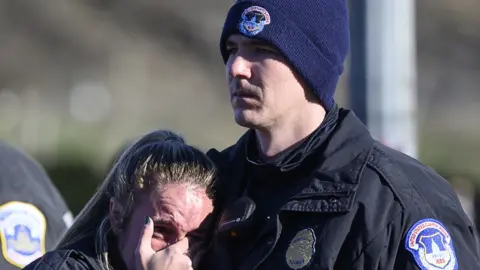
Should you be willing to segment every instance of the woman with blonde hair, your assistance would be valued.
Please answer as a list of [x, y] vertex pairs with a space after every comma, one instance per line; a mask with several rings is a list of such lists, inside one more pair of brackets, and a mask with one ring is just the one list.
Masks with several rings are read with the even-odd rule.
[[49, 252], [23, 269], [97, 269], [108, 270], [131, 269], [192, 269], [192, 261], [187, 255], [195, 255], [191, 248], [194, 244], [198, 245], [202, 239], [191, 238], [198, 234], [200, 226], [212, 211], [212, 189], [215, 171], [213, 163], [198, 149], [185, 143], [181, 137], [169, 131], [155, 131], [143, 136], [122, 152], [115, 162], [104, 182], [76, 218], [74, 223], [61, 240], [56, 250]]

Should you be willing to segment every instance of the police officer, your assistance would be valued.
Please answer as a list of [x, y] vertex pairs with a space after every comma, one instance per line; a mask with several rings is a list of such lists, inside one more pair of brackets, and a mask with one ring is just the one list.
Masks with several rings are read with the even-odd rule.
[[0, 269], [6, 270], [22, 268], [54, 247], [68, 227], [72, 222], [73, 217], [62, 197], [51, 181], [42, 167], [30, 157], [12, 146], [0, 141], [0, 240], [2, 256], [0, 256]]
[[463, 210], [455, 193], [447, 181], [417, 160], [387, 147], [374, 140], [367, 129], [351, 111], [337, 107], [334, 101], [334, 93], [349, 47], [349, 26], [346, 0], [258, 0], [254, 1], [238, 0], [229, 10], [220, 39], [220, 51], [226, 65], [226, 74], [235, 121], [249, 130], [234, 145], [220, 152], [212, 150], [208, 153], [220, 169], [219, 200], [216, 206], [217, 216], [211, 249], [203, 261], [202, 269], [356, 269], [480, 269], [479, 256], [475, 229]]

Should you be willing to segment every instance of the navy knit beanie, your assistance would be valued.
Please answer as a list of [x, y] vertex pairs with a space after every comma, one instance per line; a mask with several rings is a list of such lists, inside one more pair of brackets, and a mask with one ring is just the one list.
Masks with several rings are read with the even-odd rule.
[[349, 29], [347, 0], [239, 0], [230, 8], [225, 22], [220, 41], [220, 50], [225, 63], [228, 59], [228, 53], [225, 46], [227, 38], [233, 34], [241, 34], [247, 37], [263, 40], [280, 50], [296, 72], [316, 94], [327, 111], [334, 105], [334, 94], [339, 78], [343, 71], [343, 64], [349, 50]]

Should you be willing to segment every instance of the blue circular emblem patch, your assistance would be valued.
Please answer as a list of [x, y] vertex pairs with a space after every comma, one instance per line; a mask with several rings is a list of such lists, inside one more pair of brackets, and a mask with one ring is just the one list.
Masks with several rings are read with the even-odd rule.
[[243, 34], [247, 36], [252, 36], [256, 35], [261, 32], [264, 28], [264, 26], [270, 24], [271, 20], [270, 21], [270, 16], [266, 9], [258, 6], [251, 6], [243, 11], [239, 25], [239, 31]]
[[451, 237], [446, 228], [442, 223], [434, 219], [422, 219], [413, 225], [408, 232], [405, 241], [405, 248], [412, 253], [417, 264], [422, 270], [457, 270], [458, 268], [457, 260], [454, 249]]

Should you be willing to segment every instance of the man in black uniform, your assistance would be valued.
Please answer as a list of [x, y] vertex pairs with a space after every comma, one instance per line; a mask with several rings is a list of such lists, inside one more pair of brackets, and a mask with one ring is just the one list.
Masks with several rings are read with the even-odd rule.
[[226, 65], [226, 73], [235, 120], [240, 125], [249, 129], [236, 144], [221, 152], [212, 150], [208, 153], [221, 170], [218, 194], [221, 198], [216, 205], [217, 216], [211, 249], [203, 261], [202, 269], [353, 269], [357, 270], [390, 269], [480, 269], [479, 256], [475, 229], [463, 210], [455, 193], [447, 181], [417, 160], [387, 147], [374, 140], [367, 129], [351, 111], [337, 107], [333, 99], [335, 90], [349, 47], [348, 13], [346, 0], [261, 0], [251, 1], [239, 0], [229, 10], [221, 36], [220, 49]]
[[0, 269], [6, 270], [22, 268], [55, 246], [57, 242], [72, 222], [72, 215], [62, 197], [40, 165], [29, 156], [8, 144], [0, 141], [0, 240], [2, 256], [0, 256]]

